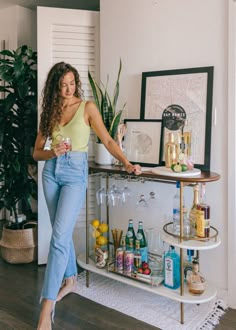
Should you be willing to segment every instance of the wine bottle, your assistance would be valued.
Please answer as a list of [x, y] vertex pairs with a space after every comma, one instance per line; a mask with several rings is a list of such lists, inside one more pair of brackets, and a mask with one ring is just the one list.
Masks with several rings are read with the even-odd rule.
[[139, 221], [138, 229], [136, 237], [140, 242], [140, 248], [142, 260], [142, 262], [148, 262], [148, 257], [147, 244], [143, 228], [143, 222], [141, 221]]

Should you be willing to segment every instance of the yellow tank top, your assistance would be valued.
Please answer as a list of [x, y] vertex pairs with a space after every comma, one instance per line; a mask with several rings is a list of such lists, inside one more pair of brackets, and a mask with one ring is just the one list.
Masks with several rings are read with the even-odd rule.
[[75, 114], [71, 120], [64, 126], [59, 125], [58, 129], [53, 131], [52, 138], [52, 145], [57, 143], [58, 140], [60, 140], [60, 137], [70, 137], [72, 141], [72, 151], [83, 151], [87, 152], [88, 150], [88, 145], [90, 134], [90, 126], [87, 125], [84, 120], [84, 112], [86, 101], [82, 101], [79, 106]]

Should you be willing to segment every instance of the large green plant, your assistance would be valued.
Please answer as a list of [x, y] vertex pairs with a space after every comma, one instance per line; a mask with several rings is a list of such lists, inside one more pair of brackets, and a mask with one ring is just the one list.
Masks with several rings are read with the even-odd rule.
[[[88, 71], [88, 76], [90, 84], [93, 94], [95, 103], [101, 114], [104, 124], [110, 135], [114, 139], [116, 138], [117, 130], [121, 120], [121, 116], [125, 106], [125, 103], [122, 109], [117, 111], [116, 107], [119, 94], [119, 81], [122, 67], [122, 63], [120, 59], [120, 63], [116, 82], [112, 99], [109, 95], [107, 89], [108, 88], [109, 76], [107, 76], [107, 81], [105, 87], [101, 82], [101, 88], [99, 85], [93, 78], [90, 71]], [[99, 138], [98, 137], [98, 142], [101, 142]]]
[[20, 211], [28, 215], [32, 213], [30, 198], [37, 199], [37, 184], [32, 175], [32, 167], [35, 171], [37, 165], [32, 156], [33, 148], [37, 132], [37, 54], [29, 47], [25, 45], [14, 51], [6, 50], [0, 52], [0, 90], [1, 94], [0, 105], [0, 209], [5, 208], [9, 210], [11, 215], [14, 215], [16, 224], [15, 227], [19, 228], [18, 224], [17, 207], [22, 206]]

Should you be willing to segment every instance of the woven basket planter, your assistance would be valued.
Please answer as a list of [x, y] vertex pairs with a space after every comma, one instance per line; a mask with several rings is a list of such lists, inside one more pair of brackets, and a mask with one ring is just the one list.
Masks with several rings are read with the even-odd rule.
[[35, 261], [37, 258], [37, 222], [29, 222], [25, 225], [32, 224], [35, 226], [33, 228], [29, 228], [14, 230], [3, 227], [2, 238], [0, 241], [1, 253], [2, 258], [9, 263], [17, 264], [22, 263], [29, 263]]

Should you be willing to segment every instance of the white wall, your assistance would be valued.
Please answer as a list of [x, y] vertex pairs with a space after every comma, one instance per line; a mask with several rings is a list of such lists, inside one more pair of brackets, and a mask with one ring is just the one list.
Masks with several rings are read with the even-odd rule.
[[[219, 229], [222, 242], [221, 246], [214, 250], [201, 253], [201, 268], [207, 278], [213, 282], [220, 290], [227, 290], [227, 143], [227, 47], [228, 5], [226, 0], [122, 0], [118, 1], [100, 0], [101, 80], [105, 81], [108, 72], [110, 76], [110, 82], [115, 81], [120, 57], [123, 63], [123, 69], [120, 82], [120, 105], [127, 101], [126, 118], [139, 118], [140, 114], [141, 84], [141, 72], [208, 66], [214, 66], [214, 83], [213, 110], [216, 109], [216, 122], [212, 127], [211, 170], [220, 173], [221, 180], [207, 185], [207, 200], [211, 207], [211, 215], [212, 225]], [[172, 203], [173, 188], [168, 185], [166, 199]], [[167, 209], [171, 206], [165, 201]], [[128, 217], [124, 220], [128, 221]]]
[[35, 51], [36, 47], [36, 13], [29, 9], [18, 6], [12, 6], [5, 9], [0, 10], [0, 40], [6, 40], [6, 49], [14, 50], [21, 45], [26, 44], [32, 47]]

